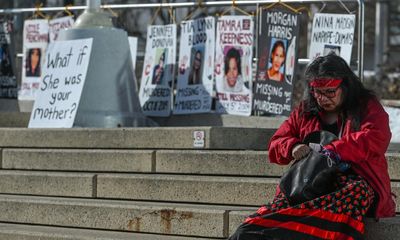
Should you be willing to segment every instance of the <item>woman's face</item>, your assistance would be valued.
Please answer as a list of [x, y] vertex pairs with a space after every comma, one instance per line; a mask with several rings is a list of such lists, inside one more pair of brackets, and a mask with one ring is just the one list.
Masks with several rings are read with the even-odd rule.
[[235, 86], [239, 72], [238, 73], [238, 68], [237, 63], [235, 58], [230, 58], [228, 64], [228, 71], [226, 75], [228, 85], [231, 87]]
[[40, 59], [39, 54], [39, 49], [34, 49], [32, 50], [31, 59], [31, 65], [36, 67], [36, 65], [37, 67]]
[[284, 50], [282, 46], [279, 46], [275, 48], [275, 50], [272, 55], [272, 67], [274, 70], [275, 71], [279, 71], [280, 68], [285, 59], [285, 57]]
[[201, 59], [202, 61], [201, 57], [201, 53], [197, 52], [195, 55], [194, 62], [194, 69], [199, 70], [201, 67]]
[[341, 87], [334, 88], [330, 87], [322, 87], [320, 88], [314, 88], [311, 92], [313, 96], [316, 100], [318, 104], [321, 108], [327, 112], [333, 112], [338, 111], [343, 101], [343, 96], [342, 98], [343, 91]]

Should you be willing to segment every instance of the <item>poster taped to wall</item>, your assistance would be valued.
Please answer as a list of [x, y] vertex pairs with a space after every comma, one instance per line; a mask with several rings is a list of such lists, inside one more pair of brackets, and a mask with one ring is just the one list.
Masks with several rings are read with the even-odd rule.
[[260, 26], [260, 30], [258, 39], [259, 43], [258, 53], [259, 59], [257, 73], [257, 80], [253, 87], [254, 98], [253, 107], [254, 111], [260, 114], [281, 115], [288, 116], [291, 111], [293, 83], [297, 59], [297, 52], [299, 29], [299, 14], [291, 12], [273, 10], [269, 11], [262, 11]]
[[216, 66], [215, 70], [216, 80], [217, 99], [216, 108], [217, 112], [222, 113], [226, 113], [235, 115], [250, 116], [251, 112], [252, 96], [252, 78], [253, 70], [252, 65], [254, 38], [254, 22], [251, 16], [223, 16], [218, 19], [217, 29]]
[[312, 60], [320, 56], [324, 56], [332, 52], [340, 56], [349, 64], [350, 64], [353, 43], [354, 41], [354, 33], [356, 21], [355, 15], [351, 14], [334, 14], [316, 13], [313, 20], [311, 39], [309, 58]]
[[24, 22], [23, 39], [23, 51], [24, 55], [23, 60], [21, 89], [18, 95], [18, 99], [23, 100], [34, 100], [39, 87], [42, 74], [42, 68], [45, 58], [45, 54], [46, 48], [48, 44], [49, 34], [49, 27], [48, 20], [42, 19], [36, 19], [34, 20], [27, 20]]
[[168, 25], [156, 25], [148, 26], [146, 49], [139, 94], [139, 98], [143, 113], [148, 116], [169, 116], [171, 111], [172, 95], [172, 91], [174, 82], [176, 54], [176, 24], [170, 24]]
[[215, 21], [214, 17], [207, 17], [194, 20], [184, 21], [181, 24], [181, 32], [179, 58], [178, 77], [177, 90], [173, 113], [176, 114], [184, 114], [203, 113], [210, 112], [212, 103], [212, 96], [214, 77], [214, 62], [215, 40]]

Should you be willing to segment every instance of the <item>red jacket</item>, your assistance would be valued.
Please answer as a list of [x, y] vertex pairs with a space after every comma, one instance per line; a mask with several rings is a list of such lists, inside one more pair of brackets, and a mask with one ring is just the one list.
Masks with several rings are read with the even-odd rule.
[[[375, 99], [369, 101], [367, 105], [367, 112], [362, 120], [359, 131], [353, 131], [351, 128], [351, 119], [346, 120], [341, 138], [325, 146], [326, 149], [332, 150], [339, 154], [342, 160], [350, 162], [353, 170], [367, 181], [375, 191], [375, 195], [378, 199], [375, 215], [376, 218], [395, 216], [395, 203], [392, 196], [387, 163], [385, 156], [391, 137], [388, 114], [384, 110], [380, 103]], [[321, 124], [318, 117], [306, 117], [302, 114], [303, 103], [292, 112], [290, 116], [280, 127], [275, 133], [271, 139], [268, 146], [270, 163], [288, 164], [293, 160], [291, 153], [293, 146], [297, 143], [301, 143], [305, 136], [311, 132], [321, 130]]]

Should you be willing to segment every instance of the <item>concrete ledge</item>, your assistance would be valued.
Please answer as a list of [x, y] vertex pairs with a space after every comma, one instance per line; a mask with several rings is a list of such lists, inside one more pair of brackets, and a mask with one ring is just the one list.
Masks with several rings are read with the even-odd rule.
[[26, 128], [28, 125], [30, 117], [30, 113], [22, 113], [14, 111], [12, 112], [4, 112], [0, 111], [0, 127], [15, 127]]
[[[269, 163], [267, 151], [254, 151], [250, 150], [246, 151], [204, 150], [120, 150], [116, 149], [112, 150], [98, 149], [37, 149], [5, 148], [0, 156], [0, 161], [4, 169], [47, 170], [76, 171], [126, 172], [147, 172], [170, 173], [197, 174], [232, 175], [255, 176], [271, 176], [280, 177], [288, 166], [283, 166]], [[400, 153], [389, 152], [386, 155], [389, 167], [389, 173], [392, 180], [400, 180]]]
[[[365, 234], [366, 240], [398, 240], [400, 235], [400, 216], [396, 216], [398, 217], [390, 218], [380, 219], [380, 222], [376, 222], [372, 219], [366, 219], [366, 227], [365, 225], [366, 232]], [[237, 228], [244, 220], [248, 216], [254, 213], [258, 209], [255, 209], [252, 211], [245, 210], [241, 211], [233, 211], [229, 213], [229, 235], [231, 235], [235, 232]]]
[[205, 114], [177, 115], [173, 115], [169, 117], [163, 118], [151, 117], [151, 119], [157, 122], [161, 126], [213, 126], [236, 127], [266, 128], [278, 128], [287, 117], [269, 117], [247, 116], [239, 116], [224, 114], [207, 113]]
[[151, 233], [195, 236], [199, 236], [215, 238], [227, 238], [227, 233], [225, 227], [227, 224], [227, 218], [226, 211], [221, 207], [194, 205], [163, 203], [101, 200], [85, 199], [16, 196], [10, 195], [0, 195], [0, 222], [6, 222], [23, 223], [84, 228], [110, 230], [142, 232]]
[[91, 240], [104, 240], [108, 239], [119, 240], [190, 240], [212, 240], [216, 238], [204, 238], [186, 237], [162, 235], [119, 232], [112, 231], [92, 230], [71, 228], [40, 226], [36, 226], [21, 224], [12, 224], [0, 223], [0, 239], [9, 240], [70, 240], [74, 239]]
[[3, 149], [3, 169], [21, 169], [44, 170], [80, 171], [104, 171], [127, 172], [151, 172], [152, 170], [154, 151], [150, 150], [99, 150], [95, 149], [89, 150], [84, 149], [80, 150], [76, 149]]
[[0, 193], [15, 194], [49, 195], [54, 196], [84, 197], [93, 197], [95, 188], [93, 181], [95, 174], [71, 173], [62, 173], [40, 172], [14, 171], [1, 170], [0, 173]]
[[178, 202], [187, 202], [204, 203], [238, 205], [249, 205], [258, 206], [273, 198], [275, 192], [278, 179], [261, 178], [229, 177], [197, 176], [161, 175], [119, 174], [99, 174], [97, 178], [97, 196], [100, 198], [111, 198], [141, 200], [154, 200]]
[[32, 147], [37, 148], [41, 147], [52, 148], [91, 148], [136, 149], [140, 148], [145, 149], [153, 149], [157, 148], [164, 149], [192, 149], [194, 145], [194, 131], [203, 131], [205, 136], [203, 149], [243, 149], [264, 150], [269, 139], [275, 131], [275, 129], [237, 128], [213, 127], [181, 127], [177, 128], [169, 127], [159, 128], [132, 128], [110, 129], [81, 128], [65, 129], [29, 129], [7, 128], [0, 128], [0, 147]]

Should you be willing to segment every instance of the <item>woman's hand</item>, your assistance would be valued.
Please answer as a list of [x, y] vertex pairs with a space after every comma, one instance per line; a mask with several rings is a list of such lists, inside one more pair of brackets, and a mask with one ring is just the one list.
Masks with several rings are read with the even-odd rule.
[[311, 149], [308, 145], [304, 144], [296, 144], [292, 150], [292, 156], [296, 161], [303, 158], [304, 157], [311, 151]]

